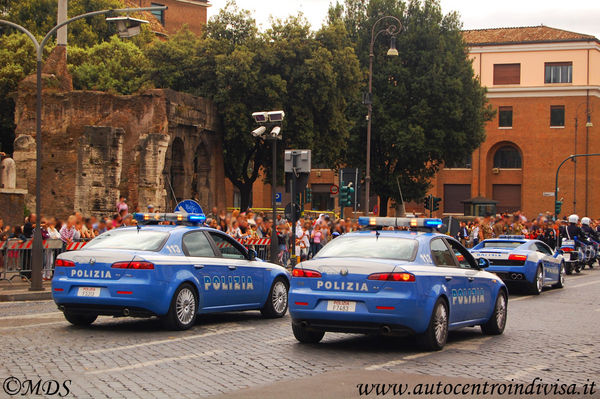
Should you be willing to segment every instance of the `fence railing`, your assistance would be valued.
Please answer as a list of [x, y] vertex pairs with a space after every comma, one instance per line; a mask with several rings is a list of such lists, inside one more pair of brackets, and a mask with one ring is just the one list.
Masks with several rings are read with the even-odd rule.
[[[32, 267], [32, 248], [33, 240], [9, 239], [0, 243], [0, 280], [12, 281], [14, 279], [18, 278], [29, 281], [31, 277]], [[88, 241], [78, 241], [66, 244], [60, 239], [49, 239], [43, 241], [43, 278], [47, 279], [51, 279], [53, 273], [55, 257], [63, 252], [78, 250], [84, 247]], [[270, 238], [252, 238], [236, 240], [249, 249], [254, 249], [257, 253], [258, 258], [268, 261], [270, 258], [270, 248], [271, 242]]]

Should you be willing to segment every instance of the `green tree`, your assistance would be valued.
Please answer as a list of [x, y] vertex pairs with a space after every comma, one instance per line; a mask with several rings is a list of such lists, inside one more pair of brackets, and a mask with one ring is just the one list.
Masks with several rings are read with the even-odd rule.
[[71, 47], [69, 53], [69, 69], [73, 77], [74, 89], [106, 91], [123, 94], [131, 94], [149, 87], [151, 83], [149, 79], [150, 62], [140, 48], [130, 41], [123, 41], [114, 35], [109, 41], [103, 42], [88, 48], [81, 48]]
[[[444, 163], [460, 162], [468, 158], [485, 139], [484, 124], [493, 114], [486, 100], [485, 90], [475, 76], [461, 32], [461, 24], [456, 13], [444, 15], [437, 0], [371, 0], [360, 19], [364, 21], [358, 28], [358, 40], [355, 44], [363, 66], [367, 67], [372, 26], [380, 16], [391, 15], [401, 19], [403, 27], [396, 40], [399, 57], [385, 57], [390, 38], [380, 34], [374, 53], [371, 182], [372, 189], [380, 198], [382, 215], [386, 214], [389, 198], [400, 201], [396, 180], [399, 179], [405, 200], [417, 200], [423, 197], [430, 184], [431, 179]], [[353, 110], [358, 123], [353, 131], [351, 149], [357, 149], [348, 157], [362, 167], [365, 161], [364, 146], [366, 135], [365, 107], [357, 107]], [[346, 24], [352, 26], [356, 17], [355, 13], [340, 13]], [[347, 0], [346, 9], [357, 10], [362, 3], [360, 0]], [[378, 28], [386, 28], [385, 22]]]
[[0, 148], [2, 152], [12, 153], [14, 134], [14, 111], [15, 103], [12, 93], [16, 92], [19, 82], [35, 70], [36, 65], [33, 45], [30, 39], [24, 34], [16, 33], [0, 35]]
[[154, 43], [147, 52], [152, 64], [153, 83], [159, 87], [169, 86], [195, 94], [211, 98], [217, 106], [223, 132], [224, 162], [225, 174], [240, 191], [242, 209], [250, 204], [252, 184], [256, 181], [262, 168], [271, 164], [271, 150], [269, 145], [254, 138], [250, 133], [256, 126], [250, 115], [255, 111], [282, 109], [287, 113], [282, 131], [283, 141], [278, 144], [279, 148], [312, 148], [315, 162], [334, 165], [340, 162], [349, 137], [351, 122], [345, 115], [348, 102], [357, 97], [361, 74], [358, 62], [346, 33], [344, 25], [339, 21], [324, 27], [315, 34], [303, 18], [297, 17], [274, 21], [271, 28], [263, 33], [259, 32], [249, 12], [241, 10], [231, 1], [207, 24], [204, 36], [198, 40], [188, 32], [182, 32], [163, 43]]

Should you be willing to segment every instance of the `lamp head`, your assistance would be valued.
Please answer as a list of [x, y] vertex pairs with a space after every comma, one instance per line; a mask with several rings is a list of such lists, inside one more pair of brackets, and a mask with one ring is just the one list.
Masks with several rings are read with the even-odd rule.
[[107, 22], [115, 22], [118, 31], [119, 37], [124, 38], [129, 38], [138, 35], [141, 31], [141, 25], [149, 21], [134, 18], [127, 16], [123, 17], [113, 17], [105, 18]]
[[388, 51], [387, 52], [387, 56], [391, 56], [390, 57], [394, 56], [398, 56], [399, 54], [398, 50], [396, 48], [396, 36], [394, 35], [392, 35], [390, 41], [390, 47]]

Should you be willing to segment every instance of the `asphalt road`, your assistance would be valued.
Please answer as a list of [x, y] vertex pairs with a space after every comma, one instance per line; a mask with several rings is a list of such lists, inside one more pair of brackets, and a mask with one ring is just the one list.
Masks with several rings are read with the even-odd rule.
[[[201, 396], [223, 395], [229, 398], [322, 398], [359, 397], [359, 384], [408, 384], [411, 390], [418, 384], [436, 384], [531, 383], [536, 377], [549, 384], [576, 384], [579, 394], [570, 397], [592, 397], [583, 395], [584, 384], [600, 384], [600, 271], [596, 268], [568, 278], [565, 289], [547, 289], [540, 296], [510, 295], [507, 327], [503, 336], [483, 336], [478, 328], [470, 328], [451, 333], [447, 347], [442, 352], [421, 352], [413, 340], [328, 333], [319, 345], [302, 345], [296, 342], [291, 332], [289, 316], [276, 320], [263, 320], [258, 312], [231, 313], [201, 317], [193, 329], [183, 332], [164, 331], [157, 320], [101, 317], [91, 328], [76, 328], [67, 323], [51, 301], [0, 303], [0, 346], [3, 359], [0, 365], [0, 377], [5, 389], [14, 390], [18, 380], [28, 389], [29, 379], [34, 385], [41, 380], [40, 388], [54, 389], [56, 380], [61, 386], [59, 393], [81, 398], [122, 397], [193, 398]], [[556, 392], [551, 396], [533, 395], [528, 397], [566, 397]], [[449, 397], [443, 394], [426, 397]]]

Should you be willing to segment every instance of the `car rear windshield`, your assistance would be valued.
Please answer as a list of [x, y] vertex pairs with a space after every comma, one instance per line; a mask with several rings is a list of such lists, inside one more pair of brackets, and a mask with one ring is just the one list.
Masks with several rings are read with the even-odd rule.
[[406, 261], [413, 261], [419, 244], [416, 240], [396, 237], [385, 237], [372, 235], [342, 236], [331, 241], [318, 252], [315, 258], [326, 258], [336, 257], [343, 258], [356, 257], [367, 258], [390, 259]]
[[125, 230], [115, 229], [104, 233], [95, 238], [86, 245], [85, 249], [122, 249], [142, 251], [159, 251], [169, 236], [168, 232], [148, 230]]
[[504, 249], [502, 248], [511, 249], [516, 248], [524, 244], [526, 242], [522, 241], [487, 241], [480, 244], [475, 248], [473, 249], [490, 248], [495, 248]]

